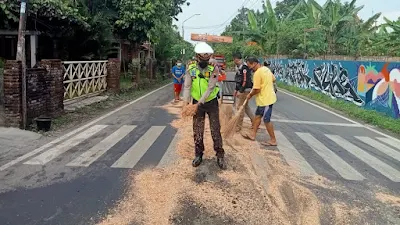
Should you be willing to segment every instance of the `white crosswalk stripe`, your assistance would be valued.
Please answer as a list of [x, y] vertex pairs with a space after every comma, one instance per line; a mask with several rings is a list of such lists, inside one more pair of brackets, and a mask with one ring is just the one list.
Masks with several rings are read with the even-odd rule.
[[[107, 132], [110, 126], [104, 125], [92, 125], [86, 129], [57, 143], [53, 142], [52, 147], [47, 144], [15, 159], [0, 167], [0, 171], [8, 168], [20, 162], [27, 165], [44, 165], [59, 157], [70, 157], [74, 153], [65, 154], [73, 148], [79, 149], [81, 153], [70, 160], [63, 166], [74, 167], [89, 167], [104, 155], [109, 154], [116, 154], [110, 149], [114, 149], [116, 145], [137, 129], [137, 125], [123, 125], [108, 135], [98, 143], [94, 143], [88, 150], [79, 148], [85, 141], [96, 135], [101, 131]], [[302, 132], [296, 132], [298, 140], [302, 140], [312, 151], [307, 151], [307, 149], [299, 149], [305, 145], [299, 145], [295, 140], [289, 139], [280, 131], [275, 132], [279, 144], [277, 148], [286, 162], [304, 176], [322, 175], [327, 171], [316, 171], [316, 168], [320, 170], [325, 170], [324, 167], [314, 167], [315, 158], [309, 155], [316, 153], [329, 165], [326, 169], [328, 171], [333, 169], [340, 176], [348, 180], [360, 181], [370, 178], [362, 171], [358, 171], [340, 155], [331, 149], [330, 146], [318, 139], [310, 133]], [[356, 145], [362, 145], [358, 141], [354, 143], [338, 135], [324, 135], [340, 147], [384, 176], [395, 182], [400, 182], [400, 175], [399, 168], [394, 166], [396, 163], [390, 165], [382, 160], [393, 160], [400, 161], [400, 146], [396, 140], [383, 137], [372, 138], [363, 136], [355, 136], [350, 138], [361, 141], [363, 143], [362, 147]], [[137, 164], [150, 149], [162, 153], [161, 159], [158, 161], [157, 168], [163, 168], [173, 163], [178, 156], [176, 153], [176, 147], [180, 138], [177, 132], [169, 143], [165, 145], [165, 149], [152, 149], [153, 145], [159, 138], [167, 126], [152, 126], [136, 141], [130, 141], [131, 146], [115, 161], [110, 163], [112, 168], [123, 168], [130, 169], [134, 168]], [[372, 155], [370, 151], [376, 151], [377, 156]], [[88, 141], [86, 145], [91, 145]]]
[[344, 178], [350, 180], [362, 180], [366, 178], [346, 162], [333, 152], [329, 149], [322, 143], [312, 136], [311, 134], [307, 133], [303, 133], [297, 132], [296, 134], [304, 141], [321, 157], [334, 169]]
[[363, 161], [386, 177], [395, 182], [400, 182], [400, 171], [397, 170], [378, 159], [345, 139], [337, 135], [324, 135], [326, 136], [340, 146], [345, 146], [344, 150], [346, 150], [356, 157]]
[[275, 131], [275, 134], [278, 141], [279, 139], [279, 144], [278, 148], [281, 153], [284, 157], [287, 163], [294, 168], [298, 169], [302, 175], [307, 176], [314, 176], [318, 174], [315, 171], [311, 166], [297, 150], [289, 141], [280, 131]]
[[400, 142], [398, 141], [396, 141], [392, 139], [384, 137], [377, 137], [378, 140], [385, 143], [386, 144], [391, 145], [391, 146], [400, 150]]
[[400, 152], [389, 147], [373, 139], [368, 137], [356, 136], [356, 138], [369, 145], [373, 147], [377, 150], [382, 152], [387, 155], [400, 162]]
[[156, 140], [165, 128], [165, 126], [153, 126], [130, 148], [110, 167], [115, 168], [133, 168], [142, 157]]
[[87, 167], [99, 158], [105, 153], [112, 147], [115, 145], [127, 135], [134, 129], [136, 128], [136, 126], [124, 125], [116, 131], [106, 138], [97, 144], [89, 150], [80, 155], [80, 156], [71, 162], [67, 164], [67, 166], [82, 167]]
[[161, 168], [166, 167], [166, 166], [171, 164], [176, 158], [177, 157], [176, 153], [176, 149], [179, 137], [178, 133], [177, 135], [175, 135], [163, 156], [159, 163], [158, 162], [157, 168]]
[[74, 147], [78, 145], [85, 140], [107, 127], [107, 125], [95, 125], [84, 131], [62, 143], [56, 146], [49, 150], [44, 152], [38, 156], [24, 163], [24, 164], [33, 165], [43, 165], [47, 163]]

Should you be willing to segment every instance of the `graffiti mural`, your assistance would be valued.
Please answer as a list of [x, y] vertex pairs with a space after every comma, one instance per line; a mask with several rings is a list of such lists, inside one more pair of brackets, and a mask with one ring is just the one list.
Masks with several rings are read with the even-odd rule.
[[301, 88], [314, 90], [320, 92], [329, 96], [333, 99], [342, 99], [353, 103], [358, 106], [376, 110], [387, 114], [396, 118], [400, 118], [400, 63], [371, 62], [353, 61], [326, 61], [322, 60], [276, 59], [271, 60], [271, 67], [277, 79], [288, 84]]
[[364, 102], [357, 93], [349, 78], [347, 70], [339, 63], [338, 64], [332, 63], [324, 63], [320, 66], [316, 66], [313, 70], [313, 78], [312, 85], [316, 90], [328, 95], [333, 99], [340, 98], [350, 101], [359, 106], [363, 106]]
[[311, 79], [308, 75], [309, 72], [308, 65], [305, 61], [301, 60], [292, 60], [294, 61], [289, 61], [288, 64], [284, 65], [276, 61], [272, 62], [271, 64], [271, 68], [278, 79], [290, 85], [292, 85], [296, 86], [300, 88], [309, 88]]
[[360, 95], [364, 97], [367, 103], [367, 107], [378, 110], [385, 107], [387, 113], [392, 113], [395, 118], [400, 118], [400, 65], [389, 67], [390, 63], [385, 63], [379, 71], [377, 70], [376, 66], [369, 62], [369, 65], [365, 64], [359, 66], [358, 71], [358, 83], [357, 90]]

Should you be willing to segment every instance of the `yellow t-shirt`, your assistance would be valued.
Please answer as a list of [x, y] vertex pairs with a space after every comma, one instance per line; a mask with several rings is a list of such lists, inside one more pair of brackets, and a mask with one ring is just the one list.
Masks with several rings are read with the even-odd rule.
[[274, 76], [270, 70], [270, 69], [264, 66], [262, 66], [254, 73], [253, 78], [253, 89], [260, 89], [260, 93], [256, 95], [256, 105], [259, 106], [266, 106], [274, 104], [277, 100], [276, 94], [275, 93], [273, 84]]

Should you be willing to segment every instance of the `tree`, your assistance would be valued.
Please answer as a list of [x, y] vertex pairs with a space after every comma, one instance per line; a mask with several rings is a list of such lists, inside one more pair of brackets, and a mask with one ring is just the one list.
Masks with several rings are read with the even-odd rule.
[[[276, 2], [275, 13], [278, 19], [282, 20], [283, 19], [287, 18], [287, 17], [292, 11], [302, 0], [281, 0], [283, 1], [278, 1]], [[295, 19], [299, 18], [299, 16], [295, 15], [291, 17]]]

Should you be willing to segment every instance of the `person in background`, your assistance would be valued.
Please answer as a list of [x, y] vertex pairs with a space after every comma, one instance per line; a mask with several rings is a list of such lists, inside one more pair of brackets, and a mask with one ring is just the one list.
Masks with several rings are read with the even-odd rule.
[[177, 60], [177, 61], [176, 65], [172, 68], [172, 73], [171, 71], [173, 78], [175, 102], [181, 101], [180, 97], [181, 89], [182, 91], [182, 86], [184, 82], [185, 66], [183, 65], [182, 64], [181, 60]]
[[[268, 67], [271, 71], [274, 76], [275, 76], [275, 71], [272, 67], [271, 69], [271, 62], [267, 60], [264, 61], [264, 66]], [[274, 89], [275, 93], [277, 93], [277, 89], [276, 80], [275, 78], [274, 85]]]
[[275, 80], [275, 77], [272, 73], [269, 68], [265, 66], [261, 66], [257, 58], [253, 57], [249, 57], [246, 61], [249, 68], [254, 71], [253, 80], [253, 88], [251, 92], [246, 96], [248, 100], [255, 96], [256, 96], [256, 102], [257, 108], [255, 113], [255, 117], [253, 121], [253, 128], [251, 133], [242, 134], [243, 137], [250, 140], [255, 140], [258, 128], [263, 120], [271, 140], [261, 144], [268, 146], [277, 146], [277, 141], [275, 136], [274, 129], [273, 125], [271, 121], [272, 111], [273, 104], [277, 101], [276, 92], [275, 94], [273, 84]]
[[[233, 60], [237, 68], [235, 78], [236, 85], [235, 90], [234, 96], [237, 98], [236, 105], [237, 111], [243, 105], [245, 101], [247, 96], [250, 92], [253, 86], [251, 72], [247, 65], [243, 62], [242, 57], [240, 54], [234, 54], [233, 56]], [[252, 122], [254, 118], [254, 114], [252, 112], [247, 102], [245, 106], [245, 109], [240, 115], [239, 121], [236, 128], [236, 132], [240, 132], [242, 128], [243, 124], [244, 114], [245, 112]]]

